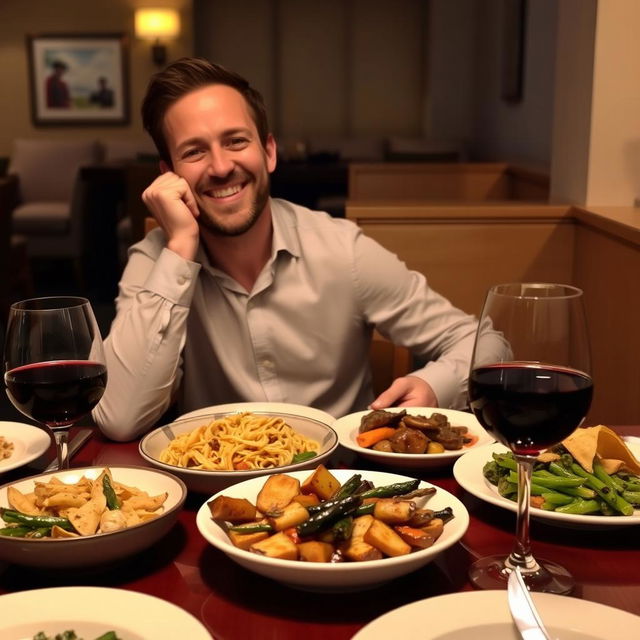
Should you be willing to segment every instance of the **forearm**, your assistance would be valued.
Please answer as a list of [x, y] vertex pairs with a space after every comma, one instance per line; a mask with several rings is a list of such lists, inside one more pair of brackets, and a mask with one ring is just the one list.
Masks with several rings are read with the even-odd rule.
[[[105, 352], [108, 374], [107, 390], [93, 413], [93, 418], [106, 436], [115, 440], [131, 440], [148, 430], [169, 406], [181, 379], [181, 355], [185, 340], [187, 319], [197, 270], [171, 257], [164, 257], [152, 269], [142, 284], [135, 282], [135, 278], [123, 277], [116, 318], [105, 342]], [[184, 270], [176, 272], [176, 266]]]

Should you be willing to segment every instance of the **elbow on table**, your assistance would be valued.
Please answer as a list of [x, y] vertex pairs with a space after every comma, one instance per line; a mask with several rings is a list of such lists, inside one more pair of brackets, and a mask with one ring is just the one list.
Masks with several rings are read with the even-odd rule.
[[135, 416], [130, 413], [111, 413], [106, 411], [98, 405], [93, 411], [92, 416], [101, 433], [108, 439], [119, 442], [128, 442], [136, 439], [148, 431], [154, 423], [148, 417], [146, 420], [140, 416]]

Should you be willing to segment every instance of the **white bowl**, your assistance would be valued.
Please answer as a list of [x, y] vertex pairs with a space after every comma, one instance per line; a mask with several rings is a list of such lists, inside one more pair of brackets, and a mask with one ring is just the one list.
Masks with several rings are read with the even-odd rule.
[[[451, 507], [455, 517], [445, 524], [444, 531], [432, 547], [401, 556], [360, 562], [328, 563], [314, 563], [265, 557], [235, 547], [230, 541], [225, 531], [212, 519], [207, 500], [199, 509], [196, 516], [197, 527], [207, 541], [245, 568], [293, 587], [315, 591], [348, 591], [368, 589], [423, 567], [433, 560], [443, 551], [459, 541], [469, 526], [469, 515], [463, 504], [455, 496], [438, 487], [436, 493], [427, 500], [426, 507], [436, 510]], [[412, 479], [405, 476], [384, 472], [332, 469], [331, 472], [342, 484], [355, 473], [360, 473], [364, 479], [372, 481], [376, 487]], [[265, 478], [254, 478], [228, 488], [217, 495], [248, 499], [255, 504], [256, 496], [265, 482]], [[299, 471], [286, 474], [304, 481], [309, 475], [309, 471]], [[421, 482], [419, 487], [430, 487], [429, 483]]]
[[477, 437], [477, 441], [471, 445], [458, 450], [448, 450], [439, 454], [409, 454], [390, 452], [383, 452], [361, 447], [356, 440], [359, 430], [361, 418], [371, 412], [370, 410], [353, 413], [336, 420], [333, 426], [338, 435], [340, 445], [353, 451], [364, 458], [383, 465], [407, 469], [416, 468], [423, 469], [444, 467], [451, 464], [461, 456], [469, 451], [494, 442], [493, 437], [489, 435], [471, 413], [448, 409], [417, 407], [405, 407], [403, 408], [390, 408], [385, 410], [391, 412], [398, 412], [405, 409], [408, 415], [420, 415], [428, 417], [435, 413], [440, 413], [446, 416], [452, 426], [466, 426], [470, 434]]
[[[124, 558], [151, 546], [174, 526], [187, 494], [186, 487], [182, 481], [165, 472], [144, 467], [124, 466], [109, 466], [114, 480], [147, 492], [151, 496], [167, 492], [168, 496], [158, 517], [137, 525], [113, 532], [73, 538], [41, 539], [29, 539], [0, 536], [0, 561], [43, 568], [69, 568], [104, 564]], [[0, 506], [9, 507], [7, 491], [10, 485], [27, 494], [33, 490], [35, 481], [46, 482], [55, 476], [65, 483], [74, 484], [84, 476], [94, 479], [98, 477], [105, 467], [99, 466], [52, 472], [31, 477], [0, 486]]]
[[[248, 479], [273, 473], [287, 473], [291, 471], [314, 468], [328, 458], [338, 446], [338, 436], [331, 426], [334, 418], [315, 409], [309, 414], [307, 408], [294, 405], [276, 405], [283, 408], [271, 409], [268, 403], [244, 403], [235, 405], [224, 405], [225, 409], [208, 414], [197, 413], [156, 429], [145, 436], [139, 443], [140, 454], [151, 464], [175, 475], [182, 479], [190, 491], [211, 494], [231, 485]], [[304, 462], [266, 469], [239, 471], [218, 471], [190, 469], [164, 463], [159, 460], [161, 453], [176, 436], [191, 431], [212, 421], [228, 415], [248, 411], [257, 415], [282, 417], [296, 432], [318, 442], [320, 446], [318, 455]], [[288, 413], [283, 410], [288, 409]]]

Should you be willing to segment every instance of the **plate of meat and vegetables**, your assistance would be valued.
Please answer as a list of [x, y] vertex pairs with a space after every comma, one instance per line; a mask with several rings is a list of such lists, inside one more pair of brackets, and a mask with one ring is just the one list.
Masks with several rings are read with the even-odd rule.
[[405, 407], [352, 413], [337, 420], [333, 425], [342, 446], [369, 460], [388, 466], [410, 468], [431, 468], [442, 467], [452, 463], [465, 453], [493, 442], [493, 438], [484, 430], [473, 414], [461, 411], [428, 407]]

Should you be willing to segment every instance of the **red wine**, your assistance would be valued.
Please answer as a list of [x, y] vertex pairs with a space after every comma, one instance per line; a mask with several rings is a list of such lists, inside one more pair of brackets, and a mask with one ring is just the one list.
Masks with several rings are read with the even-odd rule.
[[479, 421], [493, 436], [519, 455], [537, 455], [540, 451], [558, 443], [569, 435], [578, 427], [590, 407], [593, 390], [592, 380], [588, 375], [571, 369], [515, 363], [502, 363], [472, 370], [469, 381], [469, 395], [471, 408]]
[[10, 399], [18, 410], [37, 421], [52, 427], [69, 425], [90, 412], [100, 400], [105, 390], [107, 379], [106, 367], [98, 362], [69, 360], [37, 363], [15, 368], [5, 374], [5, 381]]

